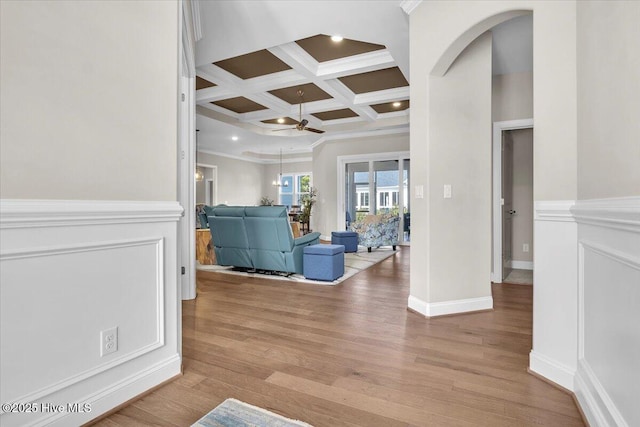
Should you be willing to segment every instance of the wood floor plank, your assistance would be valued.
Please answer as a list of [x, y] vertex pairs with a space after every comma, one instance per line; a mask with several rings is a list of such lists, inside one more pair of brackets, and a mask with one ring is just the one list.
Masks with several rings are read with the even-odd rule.
[[570, 395], [527, 373], [528, 360], [532, 338], [532, 286], [493, 284], [494, 310], [428, 319], [406, 309], [409, 292], [409, 248], [402, 247], [391, 257], [335, 286], [317, 285], [256, 277], [246, 277], [199, 271], [197, 275], [198, 298], [183, 302], [183, 376], [142, 398], [97, 424], [103, 426], [190, 425], [227, 398], [232, 397], [319, 427], [515, 426], [583, 426], [583, 421]]

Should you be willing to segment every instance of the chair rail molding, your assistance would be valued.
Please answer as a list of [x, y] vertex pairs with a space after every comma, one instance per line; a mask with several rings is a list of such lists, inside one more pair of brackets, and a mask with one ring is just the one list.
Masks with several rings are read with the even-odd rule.
[[62, 200], [0, 199], [0, 229], [32, 227], [73, 226], [112, 223], [123, 223], [178, 221], [185, 211], [176, 201], [119, 201], [99, 200], [95, 201], [81, 200]]

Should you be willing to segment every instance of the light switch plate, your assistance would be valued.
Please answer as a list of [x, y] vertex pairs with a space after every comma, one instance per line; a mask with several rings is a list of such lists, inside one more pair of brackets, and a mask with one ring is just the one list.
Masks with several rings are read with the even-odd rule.
[[424, 186], [422, 185], [416, 185], [415, 188], [415, 198], [418, 199], [423, 199], [424, 197]]
[[445, 184], [444, 186], [444, 190], [443, 195], [445, 199], [450, 198], [452, 198], [452, 186], [448, 184]]

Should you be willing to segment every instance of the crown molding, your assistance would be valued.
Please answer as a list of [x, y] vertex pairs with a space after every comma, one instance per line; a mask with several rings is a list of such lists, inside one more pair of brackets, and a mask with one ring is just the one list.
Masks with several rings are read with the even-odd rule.
[[[219, 156], [236, 160], [245, 161], [252, 163], [265, 165], [270, 164], [276, 164], [280, 163], [280, 159], [270, 158], [260, 158], [252, 157], [248, 155], [243, 156], [215, 151], [198, 149], [198, 153], [201, 153]], [[299, 157], [295, 158], [283, 158], [282, 163], [291, 163], [306, 162], [311, 161], [314, 159], [311, 157]], [[307, 153], [311, 151], [311, 148], [307, 151], [297, 151], [297, 153]]]

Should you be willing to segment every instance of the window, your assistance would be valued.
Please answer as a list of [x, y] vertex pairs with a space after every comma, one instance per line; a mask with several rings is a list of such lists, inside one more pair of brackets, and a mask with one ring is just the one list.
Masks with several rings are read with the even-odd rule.
[[379, 192], [379, 207], [382, 208], [388, 208], [389, 206], [389, 191]]
[[369, 195], [368, 188], [367, 190], [363, 190], [357, 191], [357, 202], [356, 209], [359, 210], [368, 210], [369, 208]]
[[282, 182], [287, 184], [287, 186], [279, 186], [278, 204], [283, 205], [290, 209], [292, 205], [301, 205], [301, 199], [305, 194], [309, 194], [311, 185], [312, 186], [310, 173], [302, 173], [298, 174], [282, 175]]

